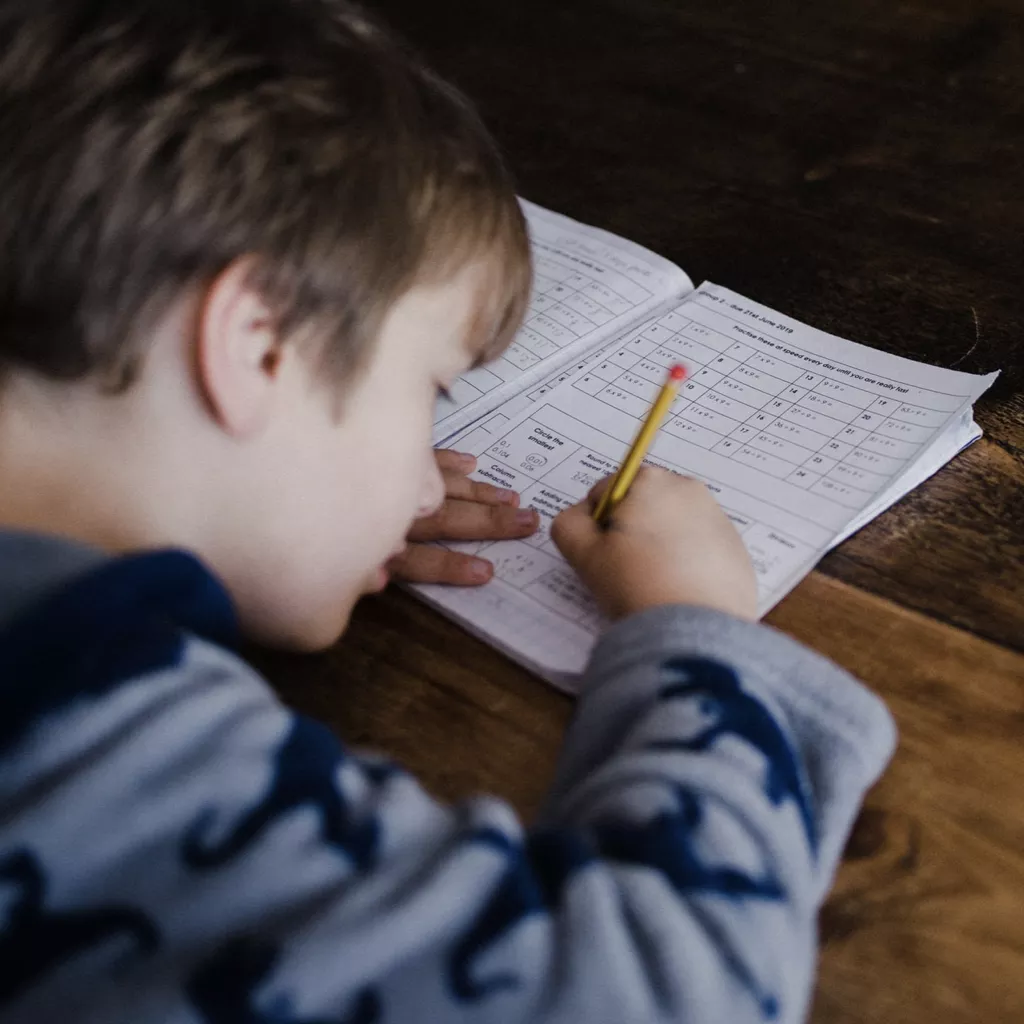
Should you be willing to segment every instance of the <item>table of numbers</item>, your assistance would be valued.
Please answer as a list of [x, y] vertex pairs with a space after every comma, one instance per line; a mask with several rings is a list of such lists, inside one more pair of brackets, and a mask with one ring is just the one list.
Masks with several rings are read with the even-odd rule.
[[[463, 439], [463, 447], [480, 452], [476, 477], [496, 485], [518, 490], [524, 503], [538, 510], [540, 529], [528, 539], [453, 545], [493, 561], [496, 579], [512, 586], [551, 611], [593, 632], [599, 625], [599, 615], [589, 595], [558, 552], [549, 535], [552, 522], [563, 509], [581, 500], [597, 482], [617, 469], [616, 440], [550, 406], [540, 403], [527, 417], [511, 423], [504, 416], [495, 416]], [[759, 586], [766, 601], [814, 551], [814, 546], [799, 536], [732, 506], [738, 493], [711, 481], [707, 482], [743, 538], [757, 573]]]
[[475, 595], [433, 587], [428, 598], [509, 649], [555, 672], [578, 671], [602, 625], [597, 609], [550, 539], [551, 523], [564, 508], [581, 500], [596, 482], [615, 471], [673, 364], [683, 363], [688, 375], [645, 461], [702, 480], [738, 529], [757, 574], [759, 615], [779, 601], [832, 545], [900, 494], [931, 465], [951, 427], [964, 423], [964, 411], [992, 380], [911, 363], [810, 328], [717, 285], [706, 284], [670, 309], [665, 305], [602, 348], [573, 359], [573, 365], [523, 390], [517, 399], [467, 425], [453, 440], [454, 447], [477, 456], [476, 478], [517, 491], [541, 515], [540, 531], [528, 539], [458, 545], [494, 561], [495, 579]]
[[674, 404], [663, 430], [683, 440], [852, 509], [861, 507], [914, 458], [950, 413], [904, 402], [897, 397], [879, 396], [826, 373], [813, 372], [693, 320], [676, 310], [657, 320], [579, 377], [572, 386], [612, 407], [642, 420], [665, 379], [668, 367], [682, 362], [689, 376]]

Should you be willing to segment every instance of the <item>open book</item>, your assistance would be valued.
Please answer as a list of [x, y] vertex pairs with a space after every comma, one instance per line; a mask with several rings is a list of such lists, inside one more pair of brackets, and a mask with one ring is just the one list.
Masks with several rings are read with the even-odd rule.
[[646, 461], [701, 479], [708, 485], [741, 533], [757, 571], [762, 616], [802, 579], [824, 554], [928, 477], [982, 434], [973, 420], [972, 405], [996, 378], [946, 370], [871, 349], [809, 327], [715, 284], [696, 287], [678, 267], [635, 244], [524, 202], [535, 259], [535, 282], [527, 319], [509, 350], [494, 363], [464, 375], [437, 409], [434, 442], [479, 456], [476, 478], [515, 489], [541, 514], [541, 530], [528, 540], [451, 545], [494, 561], [496, 578], [482, 588], [414, 587], [414, 592], [473, 632], [551, 682], [570, 692], [604, 623], [587, 593], [549, 539], [549, 524], [561, 509], [582, 499], [594, 483], [617, 468], [672, 364], [683, 363], [689, 375]]

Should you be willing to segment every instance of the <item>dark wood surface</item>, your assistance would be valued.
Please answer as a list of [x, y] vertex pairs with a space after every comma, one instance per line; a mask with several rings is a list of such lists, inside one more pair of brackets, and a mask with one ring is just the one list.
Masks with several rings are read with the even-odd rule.
[[[478, 102], [516, 170], [523, 195], [636, 240], [678, 262], [696, 280], [711, 279], [821, 328], [899, 354], [976, 372], [1001, 368], [1004, 374], [976, 410], [987, 437], [832, 554], [768, 619], [846, 666], [884, 696], [899, 721], [902, 742], [893, 764], [861, 815], [821, 922], [823, 949], [813, 1020], [822, 1024], [1024, 1021], [1024, 166], [1024, 0], [974, 4], [961, 0], [757, 4], [751, 0], [519, 0], [490, 5], [469, 0], [378, 0], [373, 5]], [[545, 792], [572, 703], [405, 595], [393, 592], [361, 606], [347, 638], [327, 655], [306, 659], [267, 655], [258, 659], [287, 701], [330, 722], [349, 743], [381, 748], [405, 762], [443, 799], [489, 790], [507, 798], [528, 819]]]

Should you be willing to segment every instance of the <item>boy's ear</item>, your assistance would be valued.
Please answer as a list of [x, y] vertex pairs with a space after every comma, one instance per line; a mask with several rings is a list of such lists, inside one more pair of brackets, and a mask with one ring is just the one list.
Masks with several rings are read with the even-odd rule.
[[211, 412], [223, 428], [236, 437], [243, 438], [258, 433], [269, 419], [277, 397], [283, 350], [270, 309], [248, 280], [251, 267], [248, 261], [236, 260], [218, 275], [207, 288], [199, 306], [196, 328], [195, 352], [198, 383]]

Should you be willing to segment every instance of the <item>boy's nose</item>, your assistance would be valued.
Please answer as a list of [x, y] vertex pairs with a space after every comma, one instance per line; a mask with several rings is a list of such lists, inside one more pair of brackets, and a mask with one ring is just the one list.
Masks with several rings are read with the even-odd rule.
[[429, 467], [422, 486], [419, 506], [417, 510], [417, 518], [428, 516], [439, 510], [444, 500], [445, 486], [443, 478], [431, 451], [429, 462]]

